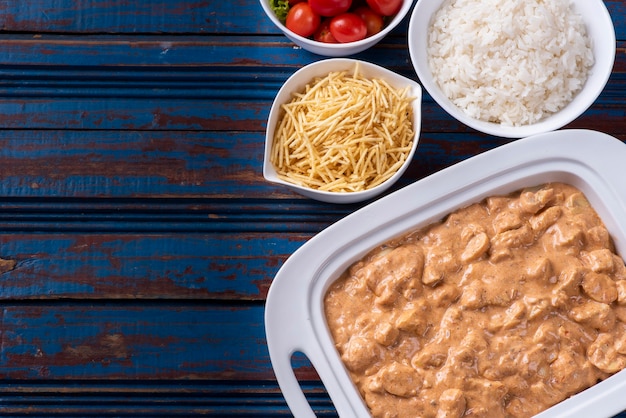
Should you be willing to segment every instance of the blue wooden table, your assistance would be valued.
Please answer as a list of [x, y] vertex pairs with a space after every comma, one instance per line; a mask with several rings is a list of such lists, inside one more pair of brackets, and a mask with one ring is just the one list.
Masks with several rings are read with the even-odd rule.
[[[301, 66], [322, 58], [295, 47], [267, 20], [257, 0], [213, 1], [189, 0], [124, 1], [120, 0], [0, 0], [0, 258], [0, 345], [0, 416], [99, 416], [183, 416], [258, 417], [291, 416], [273, 375], [267, 350], [263, 321], [264, 303], [271, 281], [286, 258], [319, 231], [365, 204], [341, 206], [315, 202], [263, 181], [261, 170], [265, 124], [273, 98], [286, 78]], [[425, 95], [421, 139], [414, 161], [396, 189], [462, 160], [509, 141], [477, 133], [453, 120]], [[596, 129], [626, 141], [626, 3], [622, 0], [605, 1], [615, 22], [618, 42], [614, 72], [598, 102], [568, 127]], [[376, 47], [357, 56], [417, 79], [409, 61], [405, 23]], [[319, 416], [335, 416], [332, 405], [306, 359], [295, 359], [297, 373]]]

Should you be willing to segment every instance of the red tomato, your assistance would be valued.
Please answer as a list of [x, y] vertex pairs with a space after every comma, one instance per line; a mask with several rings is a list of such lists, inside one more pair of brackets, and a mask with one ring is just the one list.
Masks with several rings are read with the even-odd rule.
[[384, 23], [383, 17], [375, 12], [367, 6], [362, 6], [357, 8], [353, 11], [356, 15], [362, 18], [366, 24], [367, 30], [366, 38], [379, 32], [383, 29]]
[[368, 4], [373, 11], [380, 15], [387, 16], [391, 16], [396, 14], [400, 9], [404, 0], [367, 0]]
[[319, 42], [330, 43], [339, 43], [334, 37], [330, 31], [329, 25], [330, 23], [330, 19], [324, 19], [321, 23], [314, 35], [314, 40]]
[[330, 22], [330, 32], [338, 42], [343, 43], [357, 41], [366, 38], [367, 29], [365, 21], [354, 13], [343, 13], [332, 18]]
[[298, 3], [306, 1], [307, 0], [288, 0], [288, 3], [290, 7], [291, 7]]
[[309, 3], [312, 9], [319, 15], [328, 17], [335, 16], [348, 11], [352, 3], [352, 0], [309, 0]]
[[304, 37], [309, 37], [316, 31], [320, 24], [321, 20], [320, 15], [314, 12], [308, 3], [302, 2], [303, 3], [298, 3], [291, 7], [286, 18], [286, 27], [293, 32]]

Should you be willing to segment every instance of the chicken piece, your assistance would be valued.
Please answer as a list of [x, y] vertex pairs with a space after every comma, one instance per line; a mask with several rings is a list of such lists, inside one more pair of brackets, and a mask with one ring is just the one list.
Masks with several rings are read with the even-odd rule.
[[497, 214], [493, 222], [493, 226], [496, 233], [500, 233], [511, 230], [520, 228], [524, 222], [518, 211], [514, 210], [506, 210]]
[[562, 209], [557, 206], [553, 206], [538, 214], [533, 216], [529, 219], [529, 223], [531, 227], [537, 236], [543, 234], [547, 229], [558, 221], [562, 214]]
[[395, 321], [395, 325], [399, 330], [409, 332], [416, 334], [424, 332], [427, 325], [427, 316], [429, 307], [423, 300], [416, 303], [407, 304], [407, 308], [401, 312]]
[[383, 367], [377, 374], [376, 378], [380, 380], [380, 386], [388, 393], [401, 397], [408, 397], [415, 396], [422, 386], [422, 379], [419, 373], [413, 367], [397, 362], [392, 362], [391, 364]]
[[428, 344], [418, 351], [413, 357], [410, 364], [416, 369], [422, 369], [439, 368], [444, 364], [447, 358], [447, 352], [444, 347], [438, 344]]
[[342, 357], [342, 359], [350, 371], [358, 372], [362, 372], [375, 364], [383, 356], [379, 345], [372, 339], [361, 336], [353, 336], [348, 342]]
[[[481, 358], [485, 358], [488, 345], [484, 338], [478, 333], [474, 331], [469, 331], [459, 343], [449, 349], [446, 365], [452, 372], [452, 374], [457, 375], [461, 373], [466, 376], [477, 376], [479, 368], [478, 362]], [[486, 364], [481, 366], [487, 367], [490, 365]]]
[[444, 390], [439, 398], [439, 407], [436, 418], [460, 418], [464, 415], [466, 408], [466, 398], [461, 390], [452, 388]]
[[[554, 319], [551, 319], [541, 323], [538, 327], [533, 336], [533, 342], [538, 345], [552, 349], [558, 347], [559, 343], [559, 328], [558, 321]], [[551, 358], [550, 355], [548, 361], [552, 361], [556, 358]]]
[[521, 323], [523, 319], [525, 319], [527, 313], [525, 304], [521, 301], [515, 301], [511, 306], [506, 309], [503, 324], [503, 329], [510, 329], [515, 327]]
[[462, 291], [457, 284], [450, 284], [442, 283], [432, 290], [432, 293], [426, 298], [429, 304], [433, 307], [445, 307], [449, 306], [456, 301], [459, 297]]
[[525, 296], [523, 299], [526, 306], [528, 312], [527, 316], [528, 320], [533, 320], [537, 317], [546, 315], [550, 309], [550, 300], [547, 298], [543, 298], [531, 297]]
[[531, 228], [527, 225], [524, 225], [517, 229], [509, 230], [496, 234], [491, 240], [491, 260], [496, 263], [510, 257], [512, 250], [521, 248], [530, 245], [534, 240], [534, 234]]
[[457, 259], [454, 254], [454, 252], [448, 249], [439, 249], [436, 251], [432, 251], [428, 254], [426, 264], [423, 272], [422, 281], [424, 285], [434, 286], [444, 280], [447, 274], [457, 271], [459, 268], [459, 264]]
[[541, 210], [553, 200], [555, 192], [553, 188], [544, 188], [535, 192], [531, 191], [525, 191], [520, 194], [519, 203], [520, 209], [528, 213], [535, 214]]
[[399, 330], [387, 322], [381, 322], [376, 328], [374, 332], [374, 339], [380, 344], [384, 346], [389, 346], [393, 344], [397, 339], [399, 335]]
[[567, 394], [573, 394], [593, 385], [597, 382], [597, 376], [592, 367], [591, 363], [587, 361], [583, 356], [570, 351], [560, 350], [556, 360], [550, 366], [553, 387]]
[[587, 351], [587, 355], [590, 362], [599, 369], [610, 374], [616, 373], [626, 367], [626, 357], [617, 351], [615, 341], [612, 334], [602, 333], [596, 339], [589, 347]]
[[555, 280], [552, 264], [549, 258], [545, 257], [540, 257], [535, 260], [531, 261], [527, 266], [524, 273], [524, 278], [531, 281], [548, 282], [552, 279]]
[[588, 245], [594, 248], [609, 248], [611, 245], [611, 240], [610, 235], [607, 229], [602, 225], [598, 225], [600, 226], [595, 226], [589, 229], [586, 234]]
[[548, 232], [551, 234], [553, 247], [559, 251], [564, 251], [568, 254], [574, 256], [578, 256], [581, 250], [584, 246], [585, 238], [584, 232], [579, 226], [568, 224], [561, 225], [560, 223], [557, 223], [552, 226]]
[[355, 274], [366, 282], [369, 288], [378, 296], [386, 292], [403, 292], [409, 289], [417, 291], [419, 288], [417, 284], [421, 278], [424, 265], [424, 256], [421, 248], [415, 245], [403, 245], [384, 253], [362, 266]]
[[618, 292], [616, 284], [610, 277], [605, 274], [589, 272], [583, 276], [582, 287], [586, 295], [587, 295], [594, 300], [601, 303], [609, 304], [618, 299]]
[[575, 192], [568, 197], [565, 202], [565, 206], [573, 210], [573, 213], [578, 213], [582, 210], [588, 210], [591, 205], [582, 192]]
[[613, 254], [613, 264], [614, 268], [613, 272], [613, 276], [615, 280], [626, 280], [626, 266], [623, 259], [618, 255], [617, 254]]
[[486, 233], [482, 232], [472, 237], [466, 246], [461, 256], [461, 261], [468, 263], [476, 260], [480, 258], [487, 253], [490, 245], [490, 240]]
[[599, 273], [612, 273], [614, 269], [614, 264], [613, 253], [608, 249], [601, 249], [589, 252], [583, 255], [582, 258], [584, 265], [593, 271]]
[[491, 196], [486, 199], [486, 206], [489, 213], [492, 214], [498, 213], [503, 211], [515, 200], [511, 198], [506, 196]]
[[588, 325], [600, 331], [604, 331], [605, 332], [611, 330], [615, 323], [616, 319], [615, 314], [612, 310], [609, 305], [593, 301], [589, 301], [581, 305], [575, 306], [569, 313], [569, 317], [575, 321], [582, 324]]
[[555, 293], [559, 292], [563, 292], [568, 296], [577, 296], [580, 292], [579, 288], [582, 282], [584, 271], [581, 267], [575, 265], [573, 266], [569, 266], [560, 272], [554, 290]]
[[461, 238], [462, 242], [468, 242], [475, 236], [482, 233], [485, 233], [485, 229], [479, 224], [473, 223], [469, 223], [469, 224], [465, 226], [461, 232]]

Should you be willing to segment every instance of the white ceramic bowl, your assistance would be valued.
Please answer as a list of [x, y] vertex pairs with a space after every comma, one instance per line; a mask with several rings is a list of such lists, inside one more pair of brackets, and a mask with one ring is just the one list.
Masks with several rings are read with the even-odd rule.
[[[265, 312], [265, 326], [269, 353], [276, 377], [285, 398], [294, 416], [302, 418], [315, 416], [297, 380], [291, 361], [293, 352], [301, 352], [308, 357], [320, 377], [341, 417], [363, 418], [370, 415], [339, 356], [326, 323], [323, 307], [323, 299], [329, 287], [347, 268], [373, 249], [395, 237], [429, 225], [455, 210], [493, 195], [506, 194], [522, 188], [550, 182], [562, 182], [570, 184], [583, 192], [605, 224], [622, 259], [626, 254], [626, 184], [623, 180], [626, 145], [617, 139], [599, 132], [582, 130], [560, 130], [514, 141], [456, 164], [382, 198], [347, 216], [318, 234], [298, 249], [283, 265], [273, 280], [268, 293]], [[626, 369], [539, 414], [537, 418], [610, 417], [626, 409]]]
[[308, 51], [319, 55], [331, 57], [342, 57], [359, 53], [375, 45], [380, 41], [403, 20], [410, 10], [414, 0], [404, 0], [402, 7], [399, 11], [381, 32], [356, 42], [332, 44], [319, 42], [301, 36], [289, 30], [276, 16], [269, 5], [269, 0], [260, 0], [261, 5], [266, 14], [273, 23], [295, 44]]
[[591, 106], [603, 90], [611, 73], [615, 59], [616, 47], [615, 31], [610, 15], [602, 0], [572, 0], [574, 10], [582, 16], [593, 44], [593, 51], [595, 63], [583, 88], [568, 105], [559, 111], [534, 124], [515, 127], [482, 121], [469, 117], [444, 94], [434, 80], [428, 64], [427, 48], [429, 29], [432, 17], [443, 4], [445, 0], [419, 0], [414, 8], [409, 22], [408, 39], [409, 51], [412, 62], [420, 81], [424, 88], [439, 105], [449, 114], [466, 125], [479, 131], [500, 137], [519, 138], [559, 129], [574, 120]]
[[[402, 175], [410, 165], [418, 143], [421, 124], [421, 104], [422, 90], [420, 85], [414, 81], [382, 67], [363, 61], [346, 58], [332, 58], [315, 62], [301, 68], [288, 78], [279, 91], [270, 110], [266, 131], [266, 136], [263, 169], [263, 174], [266, 180], [283, 185], [309, 198], [332, 203], [353, 203], [370, 199], [382, 193], [394, 184]], [[281, 105], [290, 101], [294, 92], [303, 91], [305, 86], [317, 77], [323, 77], [334, 71], [353, 71], [358, 63], [359, 73], [366, 77], [383, 79], [393, 87], [400, 88], [410, 87], [410, 95], [415, 98], [412, 104], [413, 112], [413, 130], [415, 134], [411, 151], [407, 157], [406, 161], [394, 175], [379, 185], [367, 190], [355, 192], [331, 192], [312, 189], [287, 182], [279, 178], [273, 165], [270, 160], [270, 156], [275, 129], [281, 114]]]

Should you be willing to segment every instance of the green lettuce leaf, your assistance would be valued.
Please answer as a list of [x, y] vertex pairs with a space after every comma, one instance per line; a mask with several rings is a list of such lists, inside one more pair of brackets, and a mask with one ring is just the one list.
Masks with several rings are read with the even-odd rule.
[[274, 12], [279, 20], [283, 23], [285, 23], [286, 19], [289, 9], [289, 5], [288, 0], [270, 0], [269, 2], [271, 8]]

